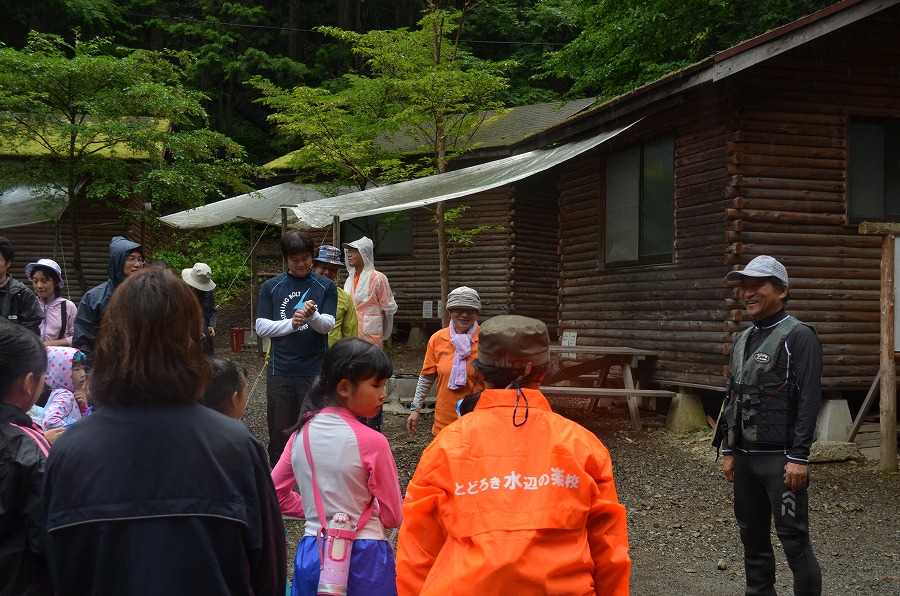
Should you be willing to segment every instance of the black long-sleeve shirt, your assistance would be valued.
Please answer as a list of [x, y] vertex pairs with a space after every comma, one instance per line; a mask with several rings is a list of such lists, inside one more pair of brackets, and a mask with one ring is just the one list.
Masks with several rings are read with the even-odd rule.
[[[823, 354], [821, 344], [815, 332], [805, 324], [795, 326], [788, 335], [778, 357], [772, 372], [787, 381], [794, 381], [797, 386], [797, 415], [794, 424], [794, 437], [788, 453], [788, 459], [798, 463], [808, 463], [809, 451], [814, 438], [818, 413], [821, 402], [821, 382], [823, 366]], [[788, 315], [782, 308], [778, 313], [753, 323], [754, 329], [749, 336], [745, 347], [744, 358], [755, 351], [776, 328], [778, 324]], [[736, 448], [749, 451], [774, 449], [777, 447], [763, 444], [750, 444], [738, 431]], [[723, 454], [729, 454], [733, 450], [723, 447]], [[729, 386], [733, 383], [733, 379], [729, 378]], [[780, 451], [784, 446], [777, 446]]]

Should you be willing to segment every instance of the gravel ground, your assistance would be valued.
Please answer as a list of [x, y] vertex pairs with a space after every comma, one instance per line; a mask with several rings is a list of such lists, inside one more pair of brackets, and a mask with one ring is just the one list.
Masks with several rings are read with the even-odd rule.
[[[631, 593], [636, 596], [671, 595], [721, 596], [743, 594], [742, 550], [733, 516], [731, 487], [722, 477], [710, 443], [711, 431], [679, 436], [666, 431], [663, 416], [642, 410], [643, 431], [632, 431], [624, 404], [587, 415], [583, 401], [553, 400], [554, 409], [596, 433], [611, 452], [619, 498], [627, 506], [632, 565]], [[814, 465], [810, 490], [811, 538], [823, 571], [824, 595], [900, 595], [900, 475], [879, 473], [875, 464], [865, 461]], [[420, 455], [430, 439], [430, 418], [423, 415], [418, 436], [406, 436], [404, 415], [386, 414], [384, 431], [391, 444], [398, 467], [401, 485], [404, 489], [414, 471]], [[218, 352], [242, 361], [250, 372], [252, 389], [244, 419], [263, 444], [267, 439], [265, 415], [265, 379], [260, 358], [249, 352], [228, 353], [226, 326], [221, 326]], [[392, 353], [396, 373], [416, 374], [422, 360], [423, 348], [403, 348]], [[777, 588], [780, 594], [791, 594], [791, 574], [773, 532], [777, 558]], [[286, 520], [290, 571], [292, 567], [293, 551], [302, 534], [302, 521]]]

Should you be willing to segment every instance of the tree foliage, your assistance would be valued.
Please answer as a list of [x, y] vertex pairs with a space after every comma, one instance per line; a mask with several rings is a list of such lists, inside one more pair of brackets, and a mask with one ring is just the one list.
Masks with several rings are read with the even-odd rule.
[[[17, 153], [22, 159], [0, 163], [0, 185], [27, 184], [50, 191], [64, 191], [72, 216], [73, 234], [77, 240], [76, 216], [82, 203], [109, 204], [127, 212], [127, 199], [138, 193], [155, 208], [149, 212], [128, 212], [129, 216], [153, 217], [155, 213], [204, 204], [209, 197], [223, 197], [226, 191], [248, 191], [253, 169], [244, 160], [242, 148], [222, 135], [204, 128], [203, 94], [183, 87], [185, 56], [179, 54], [127, 50], [102, 37], [83, 41], [78, 35], [71, 43], [58, 36], [32, 33], [25, 49], [0, 48], [0, 141], [6, 153]], [[76, 240], [75, 268], [80, 270], [80, 255]]]
[[[358, 182], [383, 183], [384, 179], [445, 172], [451, 158], [471, 149], [473, 136], [489, 115], [503, 109], [499, 97], [508, 84], [503, 72], [512, 65], [508, 62], [490, 62], [477, 59], [460, 44], [462, 29], [470, 7], [466, 1], [462, 10], [448, 9], [431, 1], [416, 29], [377, 30], [361, 33], [330, 27], [320, 27], [319, 31], [348, 45], [361, 62], [359, 71], [346, 74], [327, 89], [300, 88], [287, 92], [261, 79], [253, 83], [265, 93], [265, 102], [277, 112], [271, 117], [285, 133], [301, 138], [306, 149], [296, 153], [295, 165], [331, 174], [341, 171]], [[448, 233], [443, 202], [435, 206], [439, 250], [442, 298], [449, 292]], [[418, 152], [427, 156], [427, 162], [407, 163], [405, 171], [398, 167], [397, 157], [381, 148], [392, 145], [399, 148], [405, 135], [408, 153]]]
[[562, 49], [547, 55], [543, 74], [572, 79], [571, 96], [597, 96], [601, 98], [610, 98], [662, 77], [748, 39], [834, 3], [837, 0], [686, 0], [679, 2], [664, 0], [548, 0], [571, 15], [571, 21], [582, 30], [577, 38]]

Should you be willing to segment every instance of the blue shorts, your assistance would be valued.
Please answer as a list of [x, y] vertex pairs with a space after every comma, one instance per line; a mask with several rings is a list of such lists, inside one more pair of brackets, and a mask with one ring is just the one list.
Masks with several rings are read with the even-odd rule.
[[[393, 596], [397, 595], [395, 559], [390, 543], [382, 540], [356, 540], [353, 544], [351, 555], [350, 574], [348, 581], [348, 596]], [[314, 536], [304, 536], [298, 545], [291, 594], [295, 596], [316, 596], [320, 569], [319, 546]]]

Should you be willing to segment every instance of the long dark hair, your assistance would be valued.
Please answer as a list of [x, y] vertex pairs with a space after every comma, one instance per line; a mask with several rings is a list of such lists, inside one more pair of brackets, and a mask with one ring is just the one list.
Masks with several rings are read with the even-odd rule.
[[333, 345], [325, 355], [321, 371], [307, 394], [302, 407], [300, 420], [287, 433], [293, 432], [302, 427], [304, 414], [320, 410], [327, 406], [341, 405], [336, 388], [342, 380], [348, 380], [354, 387], [361, 382], [374, 377], [378, 381], [389, 378], [393, 372], [391, 360], [381, 349], [359, 338], [349, 337], [340, 340]]
[[46, 350], [37, 335], [25, 327], [0, 319], [0, 401], [5, 401], [9, 392], [17, 381], [29, 373], [34, 373], [35, 377], [40, 378], [45, 373], [47, 365]]
[[198, 402], [210, 380], [211, 370], [201, 350], [199, 330], [203, 321], [199, 303], [194, 291], [179, 278], [160, 268], [150, 267], [128, 277], [118, 286], [105, 311], [99, 331], [91, 380], [93, 393], [102, 405], [173, 404]]

